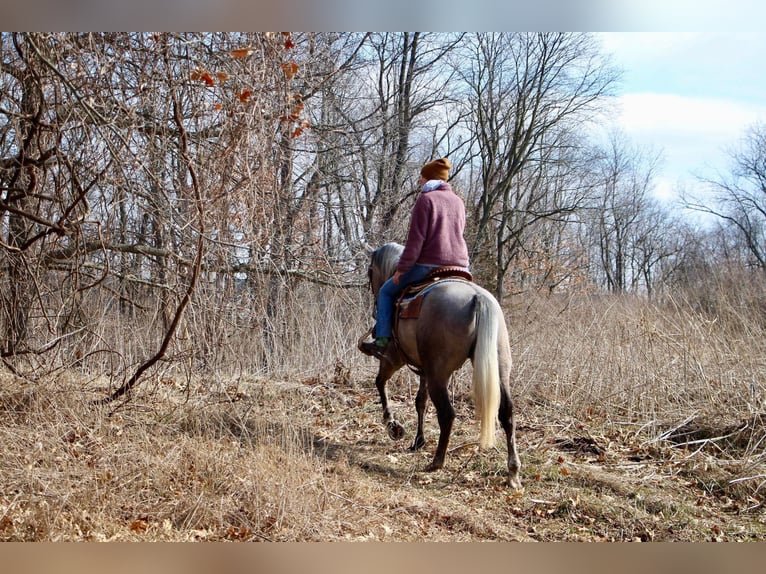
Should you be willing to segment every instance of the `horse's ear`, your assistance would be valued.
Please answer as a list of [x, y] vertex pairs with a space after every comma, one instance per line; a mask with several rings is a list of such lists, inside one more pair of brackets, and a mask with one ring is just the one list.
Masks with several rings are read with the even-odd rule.
[[374, 248], [367, 243], [363, 241], [362, 240], [362, 245], [367, 253], [370, 254], [372, 254], [375, 250]]

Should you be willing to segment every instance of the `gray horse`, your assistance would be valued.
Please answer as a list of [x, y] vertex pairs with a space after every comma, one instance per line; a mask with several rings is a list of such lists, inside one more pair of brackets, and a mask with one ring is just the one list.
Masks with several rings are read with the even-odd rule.
[[[479, 447], [484, 450], [495, 445], [495, 417], [505, 431], [508, 454], [508, 483], [515, 488], [520, 488], [520, 463], [516, 447], [514, 418], [510, 390], [511, 357], [508, 334], [503, 314], [498, 301], [488, 292], [471, 281], [439, 280], [430, 287], [421, 304], [418, 318], [399, 318], [395, 327], [396, 346], [390, 344], [385, 357], [381, 358], [376, 383], [383, 411], [383, 421], [391, 438], [397, 440], [404, 436], [404, 428], [394, 417], [389, 407], [385, 384], [397, 370], [407, 363], [420, 375], [420, 385], [416, 396], [417, 430], [411, 450], [416, 451], [424, 446], [423, 421], [428, 395], [436, 408], [440, 434], [434, 458], [425, 470], [434, 471], [443, 467], [455, 413], [449, 398], [448, 385], [451, 375], [470, 357], [473, 367], [473, 390], [476, 412], [480, 422]], [[371, 289], [375, 299], [382, 284], [393, 274], [404, 247], [394, 243], [388, 243], [373, 251], [368, 272]]]

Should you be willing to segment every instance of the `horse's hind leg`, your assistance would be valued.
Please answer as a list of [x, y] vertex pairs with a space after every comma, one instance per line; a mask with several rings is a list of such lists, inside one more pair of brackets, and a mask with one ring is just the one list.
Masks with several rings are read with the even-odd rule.
[[506, 387], [501, 385], [501, 400], [498, 415], [499, 421], [505, 432], [507, 441], [508, 459], [508, 482], [511, 487], [516, 488], [521, 488], [521, 481], [519, 475], [521, 466], [517, 451], [515, 432], [515, 423], [513, 410], [513, 406], [509, 391]]
[[411, 451], [416, 451], [425, 446], [424, 429], [423, 431], [425, 411], [427, 407], [428, 393], [425, 377], [421, 376], [415, 402], [417, 415], [417, 431], [413, 443], [410, 448]]
[[437, 417], [440, 429], [440, 434], [435, 454], [431, 463], [426, 467], [426, 471], [434, 471], [443, 467], [448, 444], [455, 416], [455, 412], [450, 401], [447, 386], [448, 379], [430, 379], [427, 383], [428, 391], [431, 399], [435, 406], [437, 413]]

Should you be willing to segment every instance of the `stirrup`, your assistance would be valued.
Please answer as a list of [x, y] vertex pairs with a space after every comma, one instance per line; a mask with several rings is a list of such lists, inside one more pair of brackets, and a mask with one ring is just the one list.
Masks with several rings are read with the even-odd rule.
[[360, 351], [366, 355], [375, 357], [379, 359], [388, 359], [388, 350], [393, 343], [392, 339], [383, 347], [378, 346], [374, 340], [361, 343], [359, 346]]

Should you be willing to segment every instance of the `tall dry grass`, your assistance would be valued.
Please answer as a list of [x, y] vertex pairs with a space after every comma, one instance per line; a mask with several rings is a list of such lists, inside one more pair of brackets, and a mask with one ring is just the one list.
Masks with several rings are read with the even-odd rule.
[[96, 407], [92, 402], [95, 393], [83, 391], [77, 378], [65, 377], [34, 387], [4, 374], [0, 380], [0, 443], [4, 452], [0, 468], [0, 541], [230, 540], [320, 540], [332, 532], [342, 533], [352, 509], [345, 501], [354, 496], [357, 489], [347, 479], [348, 465], [328, 459], [312, 433], [307, 432], [306, 398], [298, 394], [280, 392], [277, 382], [239, 381], [248, 394], [213, 384], [197, 385], [188, 393], [179, 393], [172, 383], [141, 391], [134, 401], [116, 407]]
[[551, 418], [563, 417], [582, 421], [597, 418], [619, 424], [628, 424], [648, 440], [672, 436], [672, 431], [693, 422], [711, 426], [706, 436], [712, 440], [737, 430], [737, 451], [725, 455], [762, 460], [765, 432], [761, 417], [766, 411], [766, 315], [764, 304], [766, 293], [762, 278], [736, 281], [723, 277], [709, 283], [703, 293], [697, 289], [668, 292], [654, 300], [628, 295], [585, 295], [538, 297], [528, 294], [513, 301], [507, 318], [513, 339], [515, 393], [520, 402]]
[[763, 379], [766, 369], [764, 318], [751, 309], [738, 309], [724, 301], [723, 313], [713, 315], [697, 312], [692, 301], [682, 295], [674, 295], [657, 302], [629, 296], [590, 296], [533, 300], [516, 305], [510, 319], [516, 353], [517, 377], [520, 393], [562, 405], [574, 413], [594, 407], [650, 418], [655, 413], [663, 417], [688, 408], [708, 408], [746, 409], [759, 408], [764, 395]]

